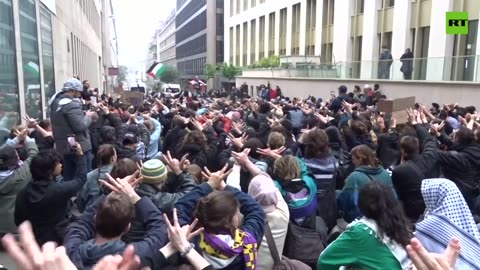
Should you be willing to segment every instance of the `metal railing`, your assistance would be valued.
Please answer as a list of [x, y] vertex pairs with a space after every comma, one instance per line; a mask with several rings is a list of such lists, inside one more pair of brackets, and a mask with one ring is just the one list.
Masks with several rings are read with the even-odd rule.
[[[243, 69], [243, 76], [248, 77], [296, 77], [334, 79], [403, 80], [436, 81], [455, 81], [480, 82], [480, 55], [469, 55], [467, 56], [424, 58], [413, 58], [408, 60], [411, 64], [405, 64], [399, 59], [395, 59], [388, 61], [383, 61], [376, 59], [371, 61], [327, 62], [317, 56], [286, 56], [280, 58], [280, 66], [271, 68], [270, 67], [264, 68], [260, 67]], [[411, 72], [403, 72], [402, 66], [410, 66]]]

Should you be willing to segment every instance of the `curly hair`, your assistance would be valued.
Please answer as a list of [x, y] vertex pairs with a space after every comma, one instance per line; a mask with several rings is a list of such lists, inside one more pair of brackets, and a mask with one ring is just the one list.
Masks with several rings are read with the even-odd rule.
[[405, 248], [409, 243], [412, 236], [410, 229], [412, 229], [412, 225], [404, 213], [402, 206], [395, 197], [392, 189], [381, 183], [374, 181], [369, 182], [360, 189], [358, 205], [361, 214], [368, 218], [373, 220], [377, 223], [379, 236], [382, 237], [386, 236], [401, 245]]
[[181, 145], [182, 145], [181, 149], [182, 148], [186, 145], [190, 144], [194, 144], [198, 145], [204, 150], [208, 150], [208, 144], [206, 136], [200, 131], [196, 130], [193, 131], [189, 132], [184, 138], [184, 139]]

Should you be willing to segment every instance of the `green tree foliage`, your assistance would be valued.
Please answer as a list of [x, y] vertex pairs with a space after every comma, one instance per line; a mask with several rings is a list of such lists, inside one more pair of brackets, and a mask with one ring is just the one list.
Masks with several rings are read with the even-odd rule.
[[117, 81], [118, 83], [127, 81], [128, 69], [128, 67], [120, 65], [119, 68], [119, 74], [117, 78]]
[[238, 67], [231, 64], [224, 63], [221, 67], [221, 73], [223, 77], [229, 80], [232, 80], [241, 73], [241, 68]]
[[204, 74], [207, 80], [210, 79], [215, 78], [216, 73], [217, 71], [217, 67], [213, 65], [209, 64], [206, 64], [204, 68]]
[[167, 83], [172, 83], [177, 81], [179, 77], [177, 70], [170, 66], [167, 66], [161, 75], [159, 79], [163, 82], [169, 84]]
[[273, 55], [262, 59], [256, 63], [253, 64], [248, 67], [253, 69], [258, 68], [276, 68], [280, 66], [280, 57], [275, 55]]

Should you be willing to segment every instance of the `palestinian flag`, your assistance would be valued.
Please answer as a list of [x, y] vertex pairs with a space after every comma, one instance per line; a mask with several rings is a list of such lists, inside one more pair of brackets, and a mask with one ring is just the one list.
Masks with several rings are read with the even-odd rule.
[[25, 66], [25, 70], [29, 71], [31, 74], [35, 75], [39, 75], [40, 73], [40, 69], [39, 65], [31, 61]]
[[161, 75], [165, 70], [167, 66], [160, 63], [154, 63], [147, 71], [146, 73], [150, 76], [155, 79], [160, 78]]

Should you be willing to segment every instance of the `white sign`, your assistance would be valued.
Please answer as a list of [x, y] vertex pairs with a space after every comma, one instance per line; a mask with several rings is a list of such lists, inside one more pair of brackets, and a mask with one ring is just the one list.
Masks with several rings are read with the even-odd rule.
[[52, 13], [56, 14], [56, 0], [40, 0]]

